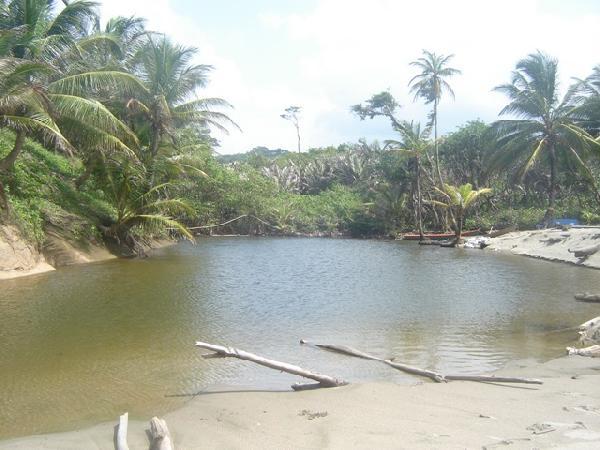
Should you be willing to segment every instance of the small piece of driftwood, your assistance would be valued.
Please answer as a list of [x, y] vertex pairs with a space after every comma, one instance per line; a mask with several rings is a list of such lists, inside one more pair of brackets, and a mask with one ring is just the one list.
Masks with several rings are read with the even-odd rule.
[[150, 433], [151, 439], [150, 450], [174, 450], [172, 439], [165, 420], [161, 419], [157, 417], [153, 417], [150, 422]]
[[127, 443], [128, 423], [128, 413], [126, 412], [119, 417], [119, 423], [117, 427], [116, 438], [115, 442], [116, 450], [130, 450]]
[[593, 294], [586, 292], [585, 293], [581, 293], [575, 294], [574, 298], [578, 301], [582, 302], [599, 303], [600, 303], [600, 294]]
[[364, 359], [379, 361], [391, 367], [410, 374], [427, 377], [436, 382], [457, 381], [496, 382], [512, 383], [535, 384], [543, 384], [542, 380], [516, 377], [506, 377], [482, 375], [446, 375], [433, 371], [419, 368], [394, 361], [390, 359], [383, 359], [350, 347], [342, 345], [320, 344], [315, 344], [302, 339], [300, 343], [306, 345], [310, 345], [314, 347]]
[[583, 348], [567, 347], [566, 349], [568, 356], [575, 355], [590, 357], [600, 357], [600, 345], [594, 345], [587, 347]]
[[[265, 358], [252, 353], [241, 350], [235, 348], [201, 342], [196, 342], [195, 346], [210, 350], [223, 357], [231, 357], [252, 362], [269, 368], [311, 379], [317, 382], [319, 387], [328, 388], [342, 386], [349, 383], [341, 379], [313, 372], [291, 364]], [[307, 389], [307, 385], [301, 385], [295, 384], [291, 386], [295, 390], [302, 390]], [[215, 354], [203, 355], [203, 358], [213, 358]], [[316, 388], [317, 386], [312, 386], [309, 388]]]

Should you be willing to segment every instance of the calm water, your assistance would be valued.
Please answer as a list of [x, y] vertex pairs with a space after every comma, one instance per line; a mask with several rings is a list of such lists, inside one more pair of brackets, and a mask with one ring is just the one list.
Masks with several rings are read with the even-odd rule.
[[193, 345], [195, 340], [228, 344], [354, 381], [381, 380], [404, 382], [412, 379], [382, 365], [298, 346], [300, 337], [326, 343], [339, 343], [420, 366], [459, 373], [487, 372], [514, 358], [547, 359], [561, 355], [565, 346], [573, 341], [574, 331], [558, 331], [578, 324], [598, 314], [597, 307], [573, 302], [574, 291], [600, 291], [600, 275], [597, 271], [474, 250], [453, 250], [418, 246], [413, 243], [314, 239], [220, 239], [168, 248], [148, 260], [113, 261], [69, 268], [20, 280], [0, 281], [0, 437], [5, 437], [75, 428], [99, 421], [113, 420], [123, 411], [144, 418], [177, 407], [203, 389], [224, 387], [286, 389], [298, 379], [237, 360], [202, 360]]

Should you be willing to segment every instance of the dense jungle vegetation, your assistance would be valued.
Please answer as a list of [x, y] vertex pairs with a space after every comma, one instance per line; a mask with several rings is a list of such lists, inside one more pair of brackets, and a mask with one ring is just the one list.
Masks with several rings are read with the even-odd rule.
[[[575, 217], [586, 223], [600, 222], [598, 183], [600, 175], [600, 65], [587, 78], [575, 80], [562, 97], [558, 84], [558, 61], [540, 52], [525, 56], [498, 89], [508, 99], [498, 121], [490, 124], [474, 119], [448, 135], [438, 134], [438, 104], [454, 95], [450, 84], [461, 72], [451, 66], [452, 56], [424, 51], [422, 57], [411, 63], [416, 73], [408, 85], [416, 100], [431, 106], [431, 114], [420, 123], [404, 117], [396, 99], [386, 90], [349, 108], [359, 121], [385, 117], [398, 138], [394, 141], [345, 143], [335, 147], [311, 149], [302, 153], [258, 148], [243, 154], [219, 156], [211, 130], [231, 130], [239, 127], [227, 116], [230, 105], [223, 99], [197, 96], [209, 81], [212, 66], [195, 64], [195, 51], [146, 28], [143, 18], [117, 17], [100, 24], [95, 1], [77, 0], [60, 4], [51, 0], [1, 0], [0, 9], [0, 221], [18, 225], [28, 239], [42, 245], [48, 232], [59, 232], [72, 242], [109, 241], [118, 244], [125, 253], [141, 253], [144, 240], [168, 234], [191, 238], [190, 227], [201, 233], [352, 235], [357, 237], [392, 236], [404, 231], [502, 227], [506, 223], [529, 229], [557, 217]], [[461, 204], [473, 193], [478, 197], [463, 221]]]

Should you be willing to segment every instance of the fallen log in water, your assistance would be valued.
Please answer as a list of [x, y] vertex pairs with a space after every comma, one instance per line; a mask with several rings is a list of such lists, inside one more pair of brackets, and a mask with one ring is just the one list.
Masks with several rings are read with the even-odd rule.
[[116, 432], [115, 443], [116, 450], [130, 450], [127, 443], [128, 423], [128, 414], [127, 412], [119, 417], [119, 423], [116, 428]]
[[[216, 352], [215, 354], [203, 355], [204, 358], [223, 357], [231, 357], [252, 362], [270, 368], [317, 381], [318, 385], [308, 385], [310, 388], [321, 387], [325, 388], [342, 386], [348, 384], [348, 382], [340, 379], [310, 371], [294, 365], [262, 357], [249, 352], [230, 347], [210, 344], [202, 342], [196, 342], [195, 346]], [[307, 385], [294, 384], [292, 387], [295, 390], [300, 390], [307, 389]]]
[[383, 359], [350, 347], [342, 345], [322, 344], [314, 344], [302, 339], [299, 343], [335, 352], [364, 359], [379, 361], [391, 367], [410, 374], [427, 377], [436, 382], [457, 381], [494, 382], [512, 383], [535, 384], [543, 384], [542, 380], [516, 377], [506, 377], [482, 375], [446, 375], [436, 372], [411, 366], [393, 361], [390, 359]]
[[150, 422], [150, 433], [151, 439], [150, 450], [174, 450], [174, 448], [170, 433], [167, 426], [166, 421], [157, 417], [153, 417]]
[[578, 301], [582, 302], [599, 303], [600, 303], [600, 294], [593, 294], [586, 292], [585, 293], [581, 293], [575, 294], [574, 298]]

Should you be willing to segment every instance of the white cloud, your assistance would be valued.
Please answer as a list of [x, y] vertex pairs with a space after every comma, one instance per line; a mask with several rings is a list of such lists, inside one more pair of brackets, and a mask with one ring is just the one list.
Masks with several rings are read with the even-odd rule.
[[[285, 53], [269, 52], [248, 42], [248, 51], [256, 53], [251, 63], [240, 55], [224, 53], [216, 37], [203, 34], [190, 18], [173, 13], [173, 1], [104, 0], [104, 16], [137, 14], [148, 18], [150, 28], [168, 33], [176, 40], [199, 48], [199, 60], [217, 66], [208, 95], [218, 95], [226, 98], [237, 107], [232, 114], [245, 131], [223, 138], [223, 150], [227, 152], [244, 151], [258, 145], [294, 148], [294, 130], [278, 116], [287, 105], [296, 104], [304, 106], [302, 124], [306, 146], [315, 146], [339, 143], [382, 132], [382, 123], [362, 122], [350, 117], [349, 107], [388, 87], [404, 106], [399, 115], [408, 119], [425, 120], [426, 108], [419, 103], [414, 104], [406, 86], [415, 71], [408, 63], [420, 56], [421, 49], [426, 48], [439, 53], [454, 53], [453, 66], [462, 69], [463, 75], [451, 80], [457, 101], [446, 98], [440, 108], [442, 129], [451, 130], [467, 118], [493, 120], [505, 100], [491, 90], [494, 86], [507, 81], [517, 60], [539, 48], [559, 59], [563, 85], [568, 84], [570, 77], [587, 75], [596, 62], [596, 32], [600, 27], [599, 15], [578, 13], [571, 2], [564, 4], [572, 13], [552, 12], [543, 0], [512, 0], [493, 2], [469, 0], [414, 2], [387, 0], [320, 0], [313, 10], [290, 14], [279, 11], [259, 11], [245, 23], [271, 35], [273, 40], [282, 43]], [[283, 56], [291, 56], [293, 76], [285, 80], [276, 78], [273, 68]], [[244, 64], [264, 65], [264, 75], [259, 84], [246, 74], [250, 67]], [[253, 36], [252, 30], [242, 30], [243, 35]]]

